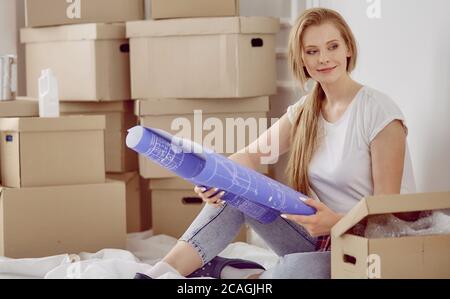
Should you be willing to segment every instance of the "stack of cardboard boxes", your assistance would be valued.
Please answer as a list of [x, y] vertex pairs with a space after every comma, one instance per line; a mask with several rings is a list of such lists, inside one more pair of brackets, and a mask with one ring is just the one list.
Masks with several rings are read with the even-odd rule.
[[[137, 156], [126, 149], [123, 142], [127, 129], [137, 123], [130, 94], [129, 47], [125, 32], [125, 21], [144, 19], [144, 0], [98, 0], [69, 2], [64, 0], [26, 0], [26, 16], [27, 28], [21, 30], [21, 41], [26, 44], [27, 97], [37, 100], [38, 96], [38, 79], [43, 69], [51, 69], [57, 77], [61, 104], [61, 118], [38, 118], [37, 102], [23, 101], [14, 101], [2, 103], [0, 126], [1, 134], [1, 166], [2, 182], [0, 192], [0, 255], [11, 257], [36, 257], [63, 253], [94, 252], [104, 248], [126, 248], [126, 231], [142, 231], [144, 220], [141, 215], [140, 178], [137, 172]], [[31, 104], [34, 110], [29, 112]]]
[[129, 46], [125, 31], [125, 21], [143, 19], [145, 12], [143, 0], [116, 0], [112, 1], [100, 0], [68, 3], [62, 0], [48, 0], [42, 1], [28, 0], [26, 10], [27, 27], [40, 27], [21, 30], [21, 41], [26, 44], [27, 93], [29, 97], [38, 98], [37, 82], [42, 69], [51, 68], [58, 80], [61, 115], [101, 115], [106, 118], [105, 137], [105, 166], [107, 178], [124, 182], [127, 190], [127, 232], [139, 232], [150, 228], [149, 212], [141, 214], [141, 210], [149, 210], [150, 203], [145, 191], [140, 189], [144, 183], [138, 173], [137, 155], [126, 147], [124, 142], [127, 130], [137, 124], [137, 119], [133, 112], [134, 106], [130, 92]]
[[125, 248], [126, 237], [125, 224], [125, 189], [123, 183], [105, 180], [104, 151], [103, 139], [105, 124], [104, 116], [78, 116], [55, 118], [37, 118], [37, 102], [17, 100], [8, 102], [1, 102], [0, 137], [1, 182], [0, 187], [0, 255], [15, 258], [39, 257], [65, 253], [77, 253], [83, 251], [95, 252], [103, 248]]
[[[131, 93], [136, 102], [135, 112], [141, 125], [162, 129], [182, 137], [194, 140], [220, 153], [229, 155], [240, 150], [257, 138], [260, 132], [250, 137], [246, 126], [226, 126], [232, 121], [249, 124], [254, 121], [261, 132], [261, 120], [266, 122], [269, 109], [269, 96], [276, 93], [276, 60], [275, 39], [280, 26], [278, 19], [266, 17], [239, 17], [239, 0], [188, 0], [152, 0], [152, 20], [127, 22], [127, 36], [130, 41]], [[193, 187], [145, 158], [139, 157], [139, 168], [142, 176], [149, 179], [152, 196], [153, 229], [156, 234], [162, 233], [180, 237], [202, 208], [202, 202], [193, 191]], [[238, 240], [246, 240], [244, 229]], [[205, 144], [208, 137], [215, 140], [210, 144]], [[263, 167], [262, 172], [267, 173], [267, 167]], [[272, 124], [265, 122], [266, 128]]]

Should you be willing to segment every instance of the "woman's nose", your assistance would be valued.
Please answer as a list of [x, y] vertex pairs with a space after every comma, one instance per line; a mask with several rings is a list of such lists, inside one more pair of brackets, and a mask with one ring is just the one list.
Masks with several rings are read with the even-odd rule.
[[321, 52], [320, 56], [319, 57], [319, 63], [322, 64], [327, 64], [329, 61], [329, 57], [325, 54], [327, 53]]

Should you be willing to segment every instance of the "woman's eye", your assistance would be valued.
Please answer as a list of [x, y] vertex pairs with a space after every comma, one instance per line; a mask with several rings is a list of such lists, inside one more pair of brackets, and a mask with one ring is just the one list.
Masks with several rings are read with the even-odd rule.
[[310, 50], [312, 51], [307, 51], [308, 56], [309, 55], [313, 55], [317, 53], [317, 51], [315, 50]]
[[338, 48], [338, 46], [339, 45], [335, 44], [331, 46], [330, 49], [330, 50], [334, 50]]

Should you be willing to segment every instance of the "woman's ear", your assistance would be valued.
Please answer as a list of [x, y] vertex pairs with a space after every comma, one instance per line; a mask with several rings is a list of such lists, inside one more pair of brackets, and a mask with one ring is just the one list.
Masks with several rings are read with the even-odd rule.
[[347, 56], [348, 58], [352, 57], [352, 52], [349, 48], [347, 51]]
[[352, 51], [348, 45], [346, 47], [347, 51], [346, 55], [348, 58], [352, 57], [352, 53], [353, 55]]

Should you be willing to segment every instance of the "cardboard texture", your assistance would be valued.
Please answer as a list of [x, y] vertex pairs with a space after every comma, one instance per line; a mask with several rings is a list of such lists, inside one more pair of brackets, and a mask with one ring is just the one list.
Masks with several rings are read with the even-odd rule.
[[[163, 234], [175, 237], [180, 238], [192, 223], [205, 205], [193, 190], [194, 186], [183, 180], [176, 178], [170, 179], [150, 180], [149, 188], [152, 194], [152, 210], [153, 230], [155, 235]], [[237, 242], [246, 242], [246, 228], [243, 227], [234, 241]]]
[[130, 39], [131, 59], [131, 82], [133, 99], [168, 98], [235, 98], [271, 95], [276, 93], [276, 67], [275, 36], [279, 29], [279, 19], [267, 17], [226, 17], [224, 18], [206, 18], [127, 22], [127, 35]]
[[61, 115], [103, 115], [106, 119], [105, 142], [105, 154], [106, 160], [105, 162], [106, 172], [117, 173], [129, 172], [138, 170], [138, 157], [137, 153], [127, 148], [125, 142], [128, 129], [134, 126], [138, 123], [137, 118], [133, 113], [134, 105], [134, 101], [121, 101], [119, 102], [109, 102], [91, 103], [81, 102], [61, 103]]
[[125, 24], [84, 24], [34, 29], [36, 28], [26, 28], [21, 30], [21, 42], [26, 44], [26, 59], [27, 95], [38, 99], [38, 80], [43, 69], [51, 68], [58, 81], [60, 101], [94, 101], [92, 102], [127, 100], [131, 98], [130, 87], [129, 43], [125, 36]]
[[363, 199], [339, 222], [332, 228], [332, 278], [358, 278], [362, 279], [373, 278], [391, 279], [450, 278], [450, 235], [440, 235], [410, 236], [398, 238], [367, 238], [351, 234], [350, 229], [368, 216], [394, 213], [439, 210], [450, 208], [450, 192], [444, 193], [432, 193], [370, 197]]
[[[30, 99], [22, 98], [18, 98], [13, 101], [0, 101], [0, 118], [21, 117], [35, 117], [39, 115], [38, 103]], [[1, 168], [1, 149], [0, 151], [0, 170]], [[2, 181], [1, 178], [1, 171], [0, 174], [0, 186]]]
[[[270, 108], [269, 97], [259, 97], [257, 98], [235, 99], [160, 99], [136, 101], [135, 112], [139, 117], [140, 123], [143, 126], [161, 129], [185, 138], [194, 139], [196, 129], [194, 111], [197, 110], [202, 110], [202, 120], [201, 124], [203, 127], [206, 120], [214, 118], [220, 120], [223, 127], [222, 134], [225, 139], [212, 142], [214, 146], [212, 149], [227, 156], [242, 149], [255, 140], [259, 135], [252, 136], [246, 131], [233, 129], [234, 136], [229, 136], [225, 120], [230, 119], [234, 120], [240, 118], [244, 120], [249, 120], [256, 119], [259, 130], [263, 131], [259, 125], [259, 119], [266, 119]], [[139, 169], [141, 176], [148, 179], [163, 178], [170, 178], [175, 177], [175, 175], [144, 157], [139, 155]], [[172, 124], [177, 123], [180, 119], [184, 119], [183, 124], [187, 120], [191, 126], [190, 130], [183, 128], [183, 134], [180, 133], [181, 127], [176, 130], [172, 130]], [[204, 129], [201, 134], [204, 142], [212, 131]], [[268, 165], [262, 165], [258, 170], [263, 173], [268, 173]], [[235, 145], [231, 148], [231, 151], [227, 151], [227, 146]], [[265, 126], [270, 127], [271, 123]]]
[[0, 256], [5, 256], [11, 258], [36, 258], [64, 254], [77, 254], [81, 252], [95, 252], [107, 248], [126, 249], [125, 188], [123, 183], [115, 181], [101, 184], [13, 189], [0, 187]]
[[223, 17], [238, 16], [240, 7], [239, 0], [151, 0], [151, 13], [153, 19], [185, 18], [202, 17]]
[[17, 98], [16, 100], [10, 101], [0, 101], [0, 118], [13, 117], [35, 117], [39, 116], [39, 111], [37, 102], [31, 99], [21, 98]]
[[133, 20], [145, 19], [145, 15], [144, 0], [81, 0], [77, 1], [59, 0], [25, 0], [25, 9], [26, 27], [33, 27], [50, 26], [71, 24], [90, 23], [106, 23], [123, 22]]
[[149, 188], [149, 180], [145, 179], [140, 176], [141, 204], [141, 210], [142, 230], [145, 231], [152, 229], [152, 207], [151, 192]]
[[50, 118], [6, 118], [0, 119], [1, 142], [0, 141], [2, 185], [16, 188], [26, 187], [49, 186], [101, 183], [105, 182], [104, 132], [105, 119], [101, 116], [71, 116], [73, 117]]
[[[149, 220], [144, 218], [151, 218], [151, 209], [148, 209], [148, 205], [144, 201], [149, 199], [144, 196], [149, 193], [142, 189], [141, 178], [137, 172], [127, 172], [129, 173], [117, 174], [107, 174], [107, 178], [111, 180], [115, 180], [120, 181], [124, 183], [126, 187], [126, 204], [127, 232], [132, 233], [141, 232], [148, 229], [145, 223]], [[142, 209], [146, 211], [146, 214], [142, 213]], [[148, 185], [143, 187], [148, 189]]]

